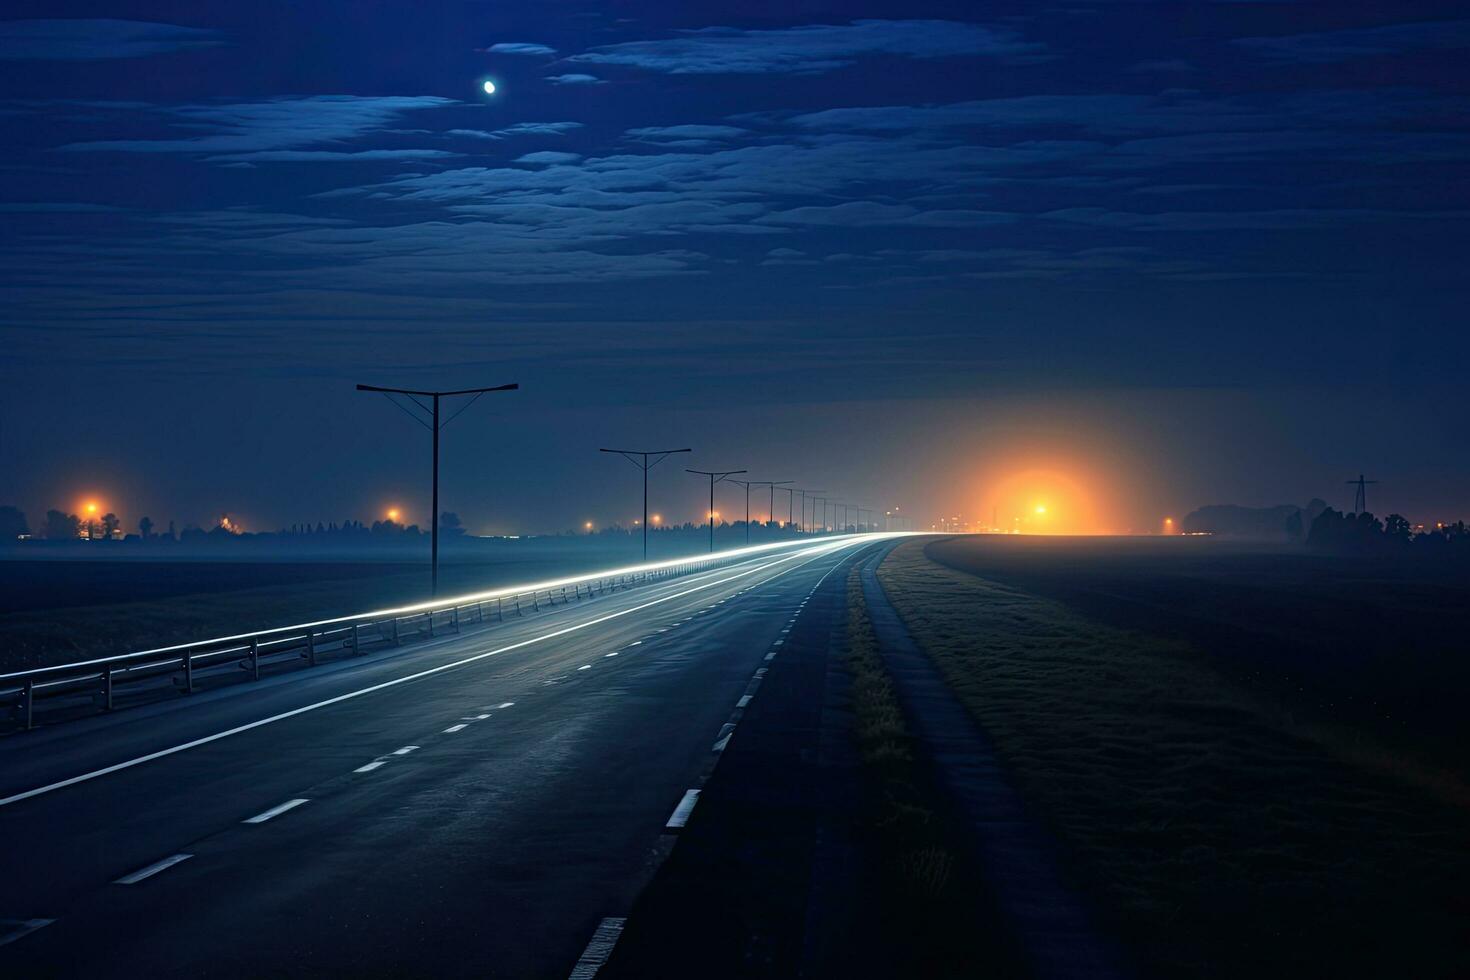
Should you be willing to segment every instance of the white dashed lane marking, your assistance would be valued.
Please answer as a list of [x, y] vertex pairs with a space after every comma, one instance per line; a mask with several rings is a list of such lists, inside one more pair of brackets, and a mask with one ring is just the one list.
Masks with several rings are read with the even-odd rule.
[[192, 857], [192, 854], [180, 853], [171, 856], [116, 880], [115, 883], [127, 885], [136, 884]]
[[243, 821], [247, 824], [261, 824], [303, 804], [310, 802], [306, 799], [299, 798], [287, 801]]
[[359, 767], [354, 770], [355, 773], [364, 773], [372, 771], [384, 765], [385, 764], [383, 760], [376, 760], [374, 761]]
[[592, 980], [603, 965], [607, 963], [620, 936], [626, 921], [626, 917], [607, 917], [602, 920], [576, 964], [569, 975], [569, 980]]
[[697, 802], [701, 791], [697, 789], [688, 789], [666, 823], [666, 829], [680, 829], [685, 826]]
[[419, 748], [419, 746], [413, 745], [408, 745], [394, 751], [392, 754], [396, 756], [402, 756], [407, 755]]
[[446, 734], [455, 733], [467, 727], [468, 726], [462, 723], [451, 726], [440, 732]]

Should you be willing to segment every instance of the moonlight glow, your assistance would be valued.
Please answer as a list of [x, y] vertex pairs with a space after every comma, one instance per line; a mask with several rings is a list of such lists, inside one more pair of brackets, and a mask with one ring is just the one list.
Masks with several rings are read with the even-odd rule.
[[482, 85], [483, 90], [486, 95], [494, 95], [497, 89], [495, 83], [490, 80], [485, 80]]

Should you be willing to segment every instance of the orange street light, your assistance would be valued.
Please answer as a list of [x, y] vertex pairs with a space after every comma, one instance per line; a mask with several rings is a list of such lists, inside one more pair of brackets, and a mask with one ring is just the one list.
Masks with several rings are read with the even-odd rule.
[[395, 507], [387, 509], [386, 516], [388, 521], [396, 523], [399, 519], [401, 511]]

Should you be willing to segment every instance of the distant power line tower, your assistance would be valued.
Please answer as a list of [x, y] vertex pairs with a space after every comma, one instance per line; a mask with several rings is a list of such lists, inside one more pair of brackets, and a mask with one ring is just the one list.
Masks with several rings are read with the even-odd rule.
[[1365, 480], [1363, 473], [1355, 480], [1346, 481], [1346, 485], [1352, 485], [1356, 487], [1354, 509], [1353, 513], [1366, 513], [1366, 486], [1370, 484], [1377, 484], [1378, 480]]

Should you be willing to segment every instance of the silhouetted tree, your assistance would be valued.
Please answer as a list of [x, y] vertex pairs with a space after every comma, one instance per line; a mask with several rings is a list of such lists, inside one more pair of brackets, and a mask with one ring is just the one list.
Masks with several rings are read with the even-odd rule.
[[145, 540], [150, 539], [154, 525], [150, 517], [144, 516], [140, 520], [138, 525], [141, 537]]
[[114, 513], [109, 512], [103, 516], [102, 521], [103, 533], [103, 537], [110, 540], [113, 536], [113, 532], [120, 527], [120, 521]]
[[75, 515], [69, 515], [55, 509], [47, 511], [45, 527], [45, 536], [51, 540], [72, 540], [78, 538], [80, 527], [80, 519]]
[[441, 533], [451, 537], [463, 535], [464, 531], [461, 520], [457, 514], [453, 512], [443, 512], [440, 516], [440, 523]]
[[1302, 541], [1304, 534], [1304, 523], [1301, 511], [1294, 511], [1288, 517], [1285, 524], [1285, 529], [1289, 540], [1294, 541]]
[[25, 515], [19, 508], [9, 505], [0, 506], [0, 541], [8, 541], [13, 540], [23, 534], [28, 534], [30, 530]]
[[1388, 539], [1403, 543], [1408, 543], [1412, 535], [1412, 527], [1409, 521], [1400, 514], [1392, 514], [1384, 520], [1384, 534]]

